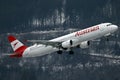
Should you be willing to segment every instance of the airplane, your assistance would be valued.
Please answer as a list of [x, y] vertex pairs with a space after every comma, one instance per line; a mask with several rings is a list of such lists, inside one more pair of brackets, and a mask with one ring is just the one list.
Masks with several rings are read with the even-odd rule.
[[20, 58], [21, 57], [34, 57], [41, 56], [55, 52], [59, 53], [57, 54], [62, 54], [64, 50], [65, 51], [69, 51], [69, 54], [73, 54], [74, 53], [72, 49], [72, 48], [77, 47], [83, 49], [88, 48], [90, 45], [90, 41], [91, 41], [98, 38], [105, 36], [109, 36], [110, 35], [116, 31], [118, 30], [118, 26], [111, 23], [103, 23], [96, 25], [82, 30], [71, 33], [67, 35], [62, 36], [54, 39], [48, 40], [28, 40], [28, 42], [38, 43], [40, 44], [35, 44], [29, 47], [20, 42], [20, 41], [13, 36], [11, 35], [8, 36], [8, 39], [13, 49], [14, 53], [10, 54], [6, 54], [13, 58], [14, 57]]

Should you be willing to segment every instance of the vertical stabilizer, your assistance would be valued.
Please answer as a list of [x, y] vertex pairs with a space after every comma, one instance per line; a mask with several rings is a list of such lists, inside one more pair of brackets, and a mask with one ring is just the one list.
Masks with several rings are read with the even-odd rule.
[[15, 36], [10, 35], [9, 37], [8, 35], [8, 39], [13, 49], [14, 52], [15, 53], [10, 56], [12, 57], [22, 57], [23, 52], [24, 52], [27, 47], [28, 46], [26, 46], [14, 37]]

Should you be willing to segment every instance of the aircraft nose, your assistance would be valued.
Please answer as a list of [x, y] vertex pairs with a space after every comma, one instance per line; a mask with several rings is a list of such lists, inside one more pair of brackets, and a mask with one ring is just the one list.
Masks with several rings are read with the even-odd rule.
[[118, 30], [118, 26], [117, 25], [114, 25], [112, 26], [113, 30], [116, 30], [114, 31]]

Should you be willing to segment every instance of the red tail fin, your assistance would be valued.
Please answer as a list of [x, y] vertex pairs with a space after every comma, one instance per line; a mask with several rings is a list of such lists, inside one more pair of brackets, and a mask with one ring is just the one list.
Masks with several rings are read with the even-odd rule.
[[22, 57], [23, 52], [24, 52], [27, 47], [28, 46], [26, 46], [14, 37], [15, 36], [10, 35], [9, 37], [8, 35], [8, 39], [15, 53], [10, 55], [10, 57]]

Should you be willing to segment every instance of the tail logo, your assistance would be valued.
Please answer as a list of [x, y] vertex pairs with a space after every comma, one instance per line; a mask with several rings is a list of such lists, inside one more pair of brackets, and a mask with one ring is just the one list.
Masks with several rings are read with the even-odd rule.
[[14, 45], [14, 49], [15, 47], [18, 43], [17, 41]]

